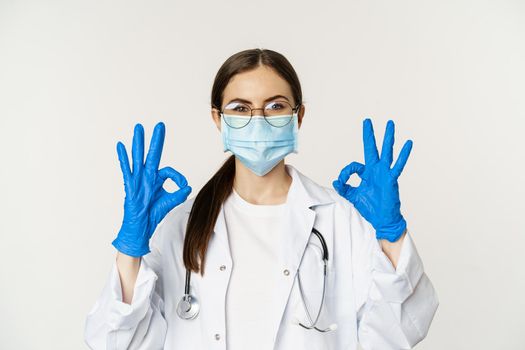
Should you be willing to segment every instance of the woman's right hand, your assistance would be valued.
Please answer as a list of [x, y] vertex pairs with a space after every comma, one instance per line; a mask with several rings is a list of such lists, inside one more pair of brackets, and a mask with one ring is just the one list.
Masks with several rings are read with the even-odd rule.
[[[186, 200], [191, 191], [191, 187], [187, 183], [186, 178], [172, 167], [165, 167], [159, 170], [159, 166], [165, 134], [165, 123], [159, 122], [155, 127], [146, 160], [144, 165], [144, 130], [141, 124], [135, 125], [132, 149], [133, 171], [131, 172], [127, 153], [124, 144], [119, 141], [117, 145], [117, 152], [124, 180], [125, 193], [124, 210], [124, 216], [122, 224], [117, 236], [111, 244], [121, 253], [137, 258], [150, 252], [149, 241], [156, 227], [169, 211]], [[171, 193], [163, 189], [163, 184], [168, 177], [178, 185], [179, 190]]]

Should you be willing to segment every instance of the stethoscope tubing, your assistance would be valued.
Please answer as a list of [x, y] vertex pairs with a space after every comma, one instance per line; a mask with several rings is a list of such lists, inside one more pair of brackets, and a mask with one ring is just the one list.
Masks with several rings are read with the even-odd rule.
[[[305, 300], [304, 293], [300, 277], [300, 268], [297, 274], [299, 290], [300, 291], [302, 304], [308, 319], [311, 325], [307, 326], [302, 323], [297, 323], [302, 327], [306, 329], [315, 329], [321, 332], [326, 332], [334, 329], [334, 325], [324, 329], [320, 329], [316, 325], [320, 316], [323, 307], [325, 296], [326, 287], [327, 267], [329, 256], [327, 245], [323, 235], [313, 226], [312, 231], [319, 239], [321, 243], [323, 252], [323, 289], [321, 302], [314, 322], [306, 305]], [[186, 270], [184, 294], [177, 306], [177, 312], [180, 317], [187, 320], [195, 318], [199, 312], [199, 304], [196, 298], [190, 294], [191, 276], [191, 271], [187, 268]]]

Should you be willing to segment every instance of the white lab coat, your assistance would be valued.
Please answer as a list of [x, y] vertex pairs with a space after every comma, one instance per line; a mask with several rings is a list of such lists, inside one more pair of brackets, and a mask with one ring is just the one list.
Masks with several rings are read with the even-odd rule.
[[[279, 253], [280, 257], [279, 283], [275, 285], [276, 298], [265, 319], [259, 321], [271, 324], [272, 332], [254, 340], [249, 349], [321, 349], [354, 350], [359, 342], [364, 349], [410, 349], [426, 336], [439, 303], [435, 290], [426, 274], [410, 233], [406, 235], [396, 270], [381, 249], [373, 228], [350, 203], [331, 188], [318, 185], [291, 165], [285, 165], [293, 180], [287, 196], [292, 208], [287, 221], [287, 233]], [[222, 207], [216, 222], [213, 235], [208, 246], [205, 275], [191, 273], [191, 291], [200, 303], [200, 314], [194, 320], [183, 320], [176, 314], [176, 307], [184, 291], [185, 272], [182, 255], [186, 224], [194, 197], [170, 211], [157, 227], [150, 243], [151, 252], [142, 258], [131, 305], [122, 302], [121, 287], [115, 260], [105, 287], [87, 316], [85, 326], [85, 340], [91, 349], [173, 349], [185, 350], [226, 349], [226, 294], [232, 267], [232, 263]], [[328, 276], [325, 302], [318, 326], [324, 328], [337, 323], [337, 330], [325, 333], [305, 329], [295, 323], [299, 321], [308, 323], [300, 298], [296, 275], [297, 269], [301, 263], [300, 275], [310, 311], [315, 318], [322, 291], [322, 263], [319, 241], [311, 232], [312, 226], [318, 229], [325, 238], [329, 252]]]

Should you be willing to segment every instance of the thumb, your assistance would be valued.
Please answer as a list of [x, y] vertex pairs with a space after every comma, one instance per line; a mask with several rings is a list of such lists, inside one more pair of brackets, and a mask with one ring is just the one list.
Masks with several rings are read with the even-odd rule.
[[192, 189], [189, 185], [188, 185], [172, 193], [166, 192], [166, 190], [154, 204], [152, 210], [153, 216], [155, 217], [157, 222], [159, 222], [174, 208], [184, 202], [187, 198]]
[[167, 193], [164, 195], [162, 199], [166, 206], [170, 208], [170, 210], [176, 206], [184, 202], [187, 198], [191, 192], [192, 190], [191, 186], [187, 185], [183, 187], [176, 191], [172, 193]]
[[348, 200], [352, 203], [354, 203], [355, 197], [356, 192], [357, 188], [352, 186], [348, 184], [341, 183], [340, 180], [335, 180], [331, 183], [334, 188], [338, 193], [340, 195]]

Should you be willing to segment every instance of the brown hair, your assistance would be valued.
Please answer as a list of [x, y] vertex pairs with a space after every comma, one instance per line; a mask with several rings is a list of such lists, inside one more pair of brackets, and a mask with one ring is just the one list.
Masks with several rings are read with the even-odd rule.
[[[235, 169], [235, 156], [231, 155], [198, 193], [193, 203], [187, 224], [183, 250], [183, 259], [186, 269], [204, 274], [204, 265], [207, 248], [222, 204], [232, 191]], [[255, 69], [259, 66], [264, 65], [274, 69], [276, 73], [289, 83], [296, 105], [302, 104], [302, 93], [298, 76], [290, 63], [281, 53], [267, 49], [260, 49], [256, 48], [238, 52], [229, 57], [222, 65], [216, 74], [211, 93], [211, 106], [221, 111], [224, 90], [229, 82], [236, 74]]]

